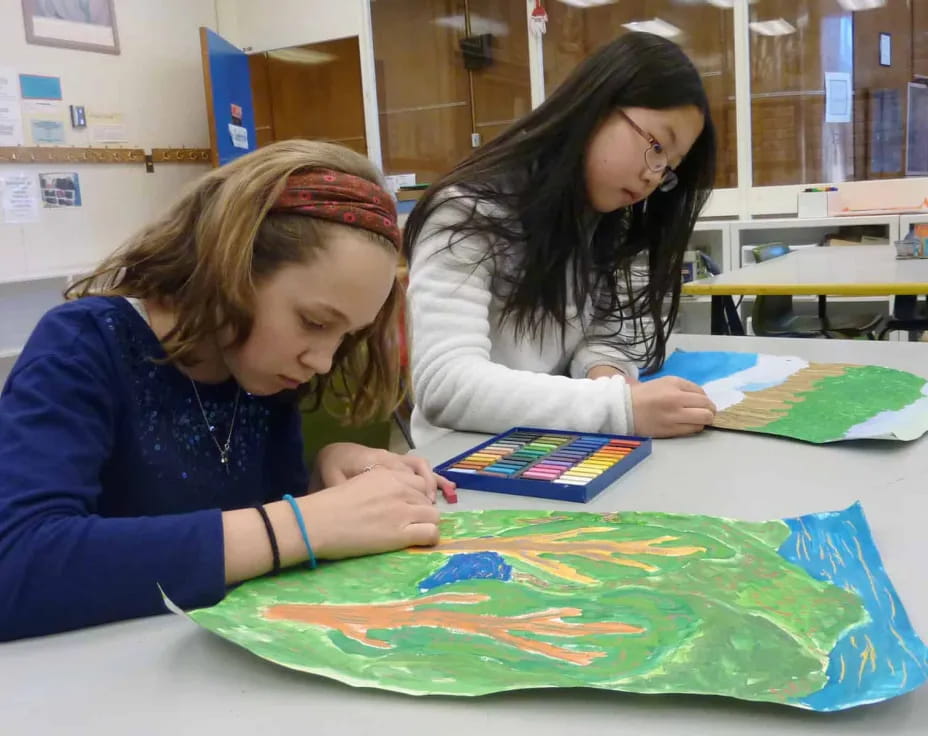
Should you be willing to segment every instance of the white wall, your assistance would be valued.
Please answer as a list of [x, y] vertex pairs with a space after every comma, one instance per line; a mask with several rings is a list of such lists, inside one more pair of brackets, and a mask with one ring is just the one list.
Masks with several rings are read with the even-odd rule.
[[219, 26], [218, 32], [230, 42], [250, 52], [258, 52], [359, 35], [362, 21], [362, 4], [354, 0], [240, 0], [217, 0], [216, 7]]
[[[123, 113], [131, 147], [208, 147], [209, 143], [199, 48], [198, 26], [217, 27], [213, 0], [116, 0], [115, 7], [121, 53], [113, 55], [26, 44], [20, 0], [0, 0], [0, 66], [12, 66], [17, 72], [61, 76], [64, 104], [83, 104], [88, 112]], [[19, 225], [0, 224], [0, 282], [13, 280], [22, 275], [86, 268], [117, 247], [126, 237], [174, 200], [179, 189], [207, 169], [198, 165], [156, 165], [154, 174], [146, 174], [143, 165], [49, 164], [25, 166], [0, 163], [0, 174], [16, 171], [78, 171], [80, 178], [83, 207], [71, 209], [40, 209], [40, 223]], [[88, 145], [88, 133], [67, 127], [68, 144]]]
[[[209, 147], [209, 141], [199, 47], [199, 25], [217, 26], [213, 0], [114, 0], [121, 51], [120, 56], [26, 44], [22, 20], [21, 0], [0, 0], [0, 66], [13, 67], [17, 72], [61, 76], [64, 104], [84, 105], [88, 113], [123, 113], [130, 147]], [[154, 174], [145, 173], [144, 165], [50, 164], [24, 165], [0, 163], [0, 175], [16, 171], [38, 172], [75, 171], [79, 173], [83, 204], [81, 208], [41, 209], [39, 223], [15, 225], [0, 222], [0, 385], [11, 367], [17, 351], [43, 312], [60, 300], [64, 278], [16, 282], [30, 275], [86, 270], [121, 244], [124, 239], [172, 202], [180, 189], [209, 168], [201, 165], [156, 164]], [[88, 133], [67, 128], [68, 144], [88, 145]]]

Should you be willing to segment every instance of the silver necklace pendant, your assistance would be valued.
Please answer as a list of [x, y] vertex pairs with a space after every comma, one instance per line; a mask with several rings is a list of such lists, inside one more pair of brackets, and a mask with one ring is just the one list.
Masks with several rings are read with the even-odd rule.
[[230, 442], [226, 442], [224, 446], [220, 449], [220, 462], [224, 467], [227, 473], [230, 473], [229, 460], [230, 446]]
[[209, 431], [209, 435], [219, 454], [220, 463], [225, 469], [227, 473], [230, 473], [229, 457], [231, 448], [231, 442], [238, 412], [241, 393], [241, 387], [237, 389], [233, 410], [228, 433], [225, 443], [221, 446], [215, 435], [216, 426], [210, 422], [207, 414], [194, 381], [190, 378], [190, 382], [204, 421]]

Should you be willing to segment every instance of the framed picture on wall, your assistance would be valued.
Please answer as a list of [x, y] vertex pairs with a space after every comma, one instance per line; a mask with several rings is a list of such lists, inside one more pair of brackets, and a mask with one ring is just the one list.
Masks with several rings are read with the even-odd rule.
[[27, 43], [114, 54], [119, 54], [119, 43], [114, 8], [114, 0], [22, 0], [23, 19]]
[[892, 66], [892, 38], [890, 33], [879, 33], [879, 64], [886, 67]]

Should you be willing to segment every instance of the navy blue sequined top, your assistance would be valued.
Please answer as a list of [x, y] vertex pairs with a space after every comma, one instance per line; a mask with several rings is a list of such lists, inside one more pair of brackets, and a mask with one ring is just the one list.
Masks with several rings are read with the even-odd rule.
[[129, 301], [118, 297], [87, 297], [56, 307], [41, 318], [0, 394], [0, 640], [48, 633], [165, 611], [156, 584], [183, 608], [217, 603], [225, 593], [221, 512], [279, 499], [284, 493], [304, 494], [308, 486], [297, 407], [279, 398], [240, 395], [227, 466], [223, 465], [203, 414], [207, 415], [222, 445], [227, 437], [237, 392], [236, 383], [197, 384], [204, 412], [198, 403], [190, 380], [170, 364], [152, 362], [165, 354], [157, 338]]

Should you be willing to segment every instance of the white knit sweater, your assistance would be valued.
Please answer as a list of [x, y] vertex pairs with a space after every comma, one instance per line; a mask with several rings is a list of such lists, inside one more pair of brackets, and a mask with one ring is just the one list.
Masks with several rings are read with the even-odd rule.
[[415, 245], [410, 270], [408, 306], [413, 391], [415, 403], [412, 421], [413, 440], [420, 447], [450, 430], [498, 433], [514, 426], [532, 426], [591, 432], [632, 433], [634, 426], [629, 389], [624, 377], [585, 379], [589, 370], [595, 365], [611, 365], [634, 377], [638, 371], [622, 354], [597, 337], [614, 333], [614, 327], [593, 323], [591, 303], [579, 318], [575, 309], [568, 311], [569, 323], [562, 343], [558, 329], [552, 324], [539, 339], [517, 339], [510, 321], [500, 325], [502, 302], [490, 291], [494, 265], [490, 259], [475, 265], [486, 252], [489, 243], [478, 236], [456, 241], [452, 249], [446, 249], [451, 235], [440, 229], [462, 218], [460, 201], [440, 205], [428, 220]]

